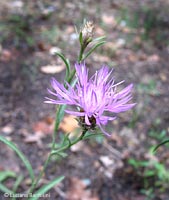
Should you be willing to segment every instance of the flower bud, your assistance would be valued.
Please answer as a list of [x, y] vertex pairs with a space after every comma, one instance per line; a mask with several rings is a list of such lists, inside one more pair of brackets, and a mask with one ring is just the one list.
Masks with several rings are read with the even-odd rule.
[[85, 48], [91, 41], [92, 41], [94, 33], [94, 26], [93, 22], [89, 21], [87, 21], [84, 25], [81, 30], [82, 38], [82, 46], [83, 44]]

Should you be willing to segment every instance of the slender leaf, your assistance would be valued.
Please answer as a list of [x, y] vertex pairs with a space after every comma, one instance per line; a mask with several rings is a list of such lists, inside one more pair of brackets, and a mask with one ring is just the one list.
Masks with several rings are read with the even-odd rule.
[[[16, 192], [24, 177], [21, 175], [19, 175], [16, 180], [13, 186], [13, 190], [12, 188], [13, 193], [17, 193]], [[15, 200], [17, 198], [13, 197], [12, 200]]]
[[159, 144], [154, 148], [153, 152], [154, 152], [161, 146], [167, 143], [169, 143], [169, 139], [168, 139], [164, 141]]
[[128, 160], [128, 163], [133, 166], [133, 167], [138, 168], [139, 164], [137, 160], [131, 158], [131, 159]]
[[66, 61], [69, 67], [69, 74], [70, 72], [70, 63], [69, 59], [66, 59]]
[[25, 156], [18, 148], [14, 143], [8, 140], [4, 137], [0, 135], [0, 141], [4, 143], [16, 153], [22, 161], [27, 169], [32, 180], [33, 182], [34, 178], [34, 175], [32, 167], [29, 161]]
[[[52, 156], [55, 156], [54, 159], [55, 160], [57, 160], [59, 158], [57, 157], [62, 158], [66, 158], [67, 157], [67, 153], [54, 151], [53, 153], [52, 151]], [[53, 158], [54, 157], [52, 157], [52, 158]]]
[[0, 191], [10, 194], [13, 194], [13, 191], [12, 191], [2, 184], [0, 182]]
[[60, 105], [58, 108], [58, 112], [57, 110], [56, 114], [55, 129], [54, 127], [56, 133], [57, 129], [58, 130], [60, 122], [61, 122], [64, 116], [64, 111], [66, 107], [66, 105]]
[[101, 42], [101, 41], [106, 39], [106, 36], [102, 36], [97, 38], [96, 38], [91, 42], [99, 42], [97, 41]]
[[95, 49], [104, 44], [105, 44], [106, 41], [101, 41], [103, 42], [100, 42], [93, 46], [87, 53], [83, 58], [82, 60], [85, 60]]
[[69, 76], [70, 74], [70, 63], [68, 59], [66, 59], [64, 55], [58, 52], [56, 52], [56, 56], [57, 54], [62, 60], [66, 66], [66, 80]]
[[83, 36], [81, 31], [79, 34], [79, 40], [81, 46], [83, 43]]
[[71, 144], [71, 140], [69, 138], [70, 133], [69, 133], [65, 135], [64, 134], [63, 143], [62, 141], [62, 146], [64, 146], [68, 141], [69, 146]]
[[[10, 194], [14, 194], [15, 193], [14, 189], [13, 191], [9, 189], [3, 184], [2, 183], [3, 181], [10, 177], [15, 178], [16, 176], [16, 174], [14, 172], [10, 171], [1, 171], [0, 174], [0, 191], [7, 193], [9, 195]], [[15, 200], [15, 198], [12, 199]]]
[[32, 198], [29, 199], [31, 200], [35, 200], [39, 199], [39, 197], [43, 195], [47, 192], [57, 184], [61, 182], [64, 178], [64, 176], [59, 176], [61, 177], [58, 177], [50, 182], [46, 185], [42, 187], [34, 193]]
[[16, 174], [14, 172], [10, 171], [0, 171], [0, 182], [2, 182], [8, 178], [10, 177], [14, 177], [12, 178], [16, 177]]
[[155, 175], [157, 173], [153, 170], [148, 170], [144, 172], [144, 176], [147, 177], [151, 177]]
[[94, 134], [89, 134], [84, 136], [83, 139], [84, 140], [91, 138], [99, 137], [103, 137], [103, 134], [101, 133], [92, 133]]

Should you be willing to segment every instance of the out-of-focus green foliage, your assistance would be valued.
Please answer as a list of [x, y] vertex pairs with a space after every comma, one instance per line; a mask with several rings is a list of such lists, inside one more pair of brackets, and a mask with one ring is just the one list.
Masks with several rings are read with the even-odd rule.
[[155, 192], [155, 190], [162, 192], [166, 191], [168, 189], [169, 179], [169, 170], [167, 170], [164, 164], [159, 162], [160, 161], [152, 160], [139, 160], [132, 158], [131, 157], [128, 161], [129, 164], [133, 167], [137, 174], [137, 175], [143, 179], [143, 186], [141, 190], [141, 192], [147, 195], [147, 199], [153, 199]]

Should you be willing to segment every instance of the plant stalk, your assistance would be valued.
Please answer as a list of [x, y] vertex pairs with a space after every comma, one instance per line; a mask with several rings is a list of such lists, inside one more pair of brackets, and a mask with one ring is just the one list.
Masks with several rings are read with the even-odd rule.
[[[40, 173], [36, 180], [34, 180], [28, 193], [33, 193], [33, 192], [38, 184], [44, 173], [51, 159], [51, 158], [54, 153], [55, 144], [57, 133], [61, 119], [58, 118], [59, 115], [60, 117], [64, 105], [60, 105], [57, 112], [56, 113], [56, 117], [53, 136], [52, 143], [52, 145], [51, 150], [44, 164], [43, 168]], [[78, 139], [67, 145], [57, 150], [57, 153], [65, 150], [69, 148], [73, 145], [82, 140], [84, 136], [87, 131], [88, 130], [84, 130]], [[80, 52], [78, 58], [78, 63], [80, 63], [82, 61], [84, 49], [82, 45], [81, 44]], [[69, 83], [71, 83], [75, 75], [76, 71], [77, 70], [73, 69], [71, 74], [67, 81]]]

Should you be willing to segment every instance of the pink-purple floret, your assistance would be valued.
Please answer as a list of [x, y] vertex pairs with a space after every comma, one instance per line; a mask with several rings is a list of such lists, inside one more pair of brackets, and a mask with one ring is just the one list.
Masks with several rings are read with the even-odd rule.
[[116, 113], [124, 112], [132, 108], [136, 103], [128, 103], [132, 98], [131, 91], [133, 87], [133, 84], [128, 85], [128, 86], [119, 92], [117, 92], [117, 86], [124, 82], [124, 81], [115, 84], [114, 80], [111, 76], [113, 71], [106, 66], [104, 66], [99, 70], [90, 78], [88, 78], [88, 70], [84, 63], [79, 64], [75, 64], [77, 80], [77, 84], [73, 87], [66, 83], [67, 89], [61, 84], [56, 80], [52, 77], [51, 85], [54, 91], [48, 90], [49, 93], [56, 97], [50, 98], [46, 97], [45, 103], [58, 104], [62, 104], [73, 105], [77, 107], [77, 111], [70, 110], [66, 110], [66, 112], [72, 115], [79, 117], [84, 117], [86, 125], [90, 126], [90, 119], [94, 117], [97, 125], [99, 126], [101, 130], [104, 134], [109, 135], [102, 127], [102, 125], [105, 125], [109, 122], [107, 121], [116, 119]]

